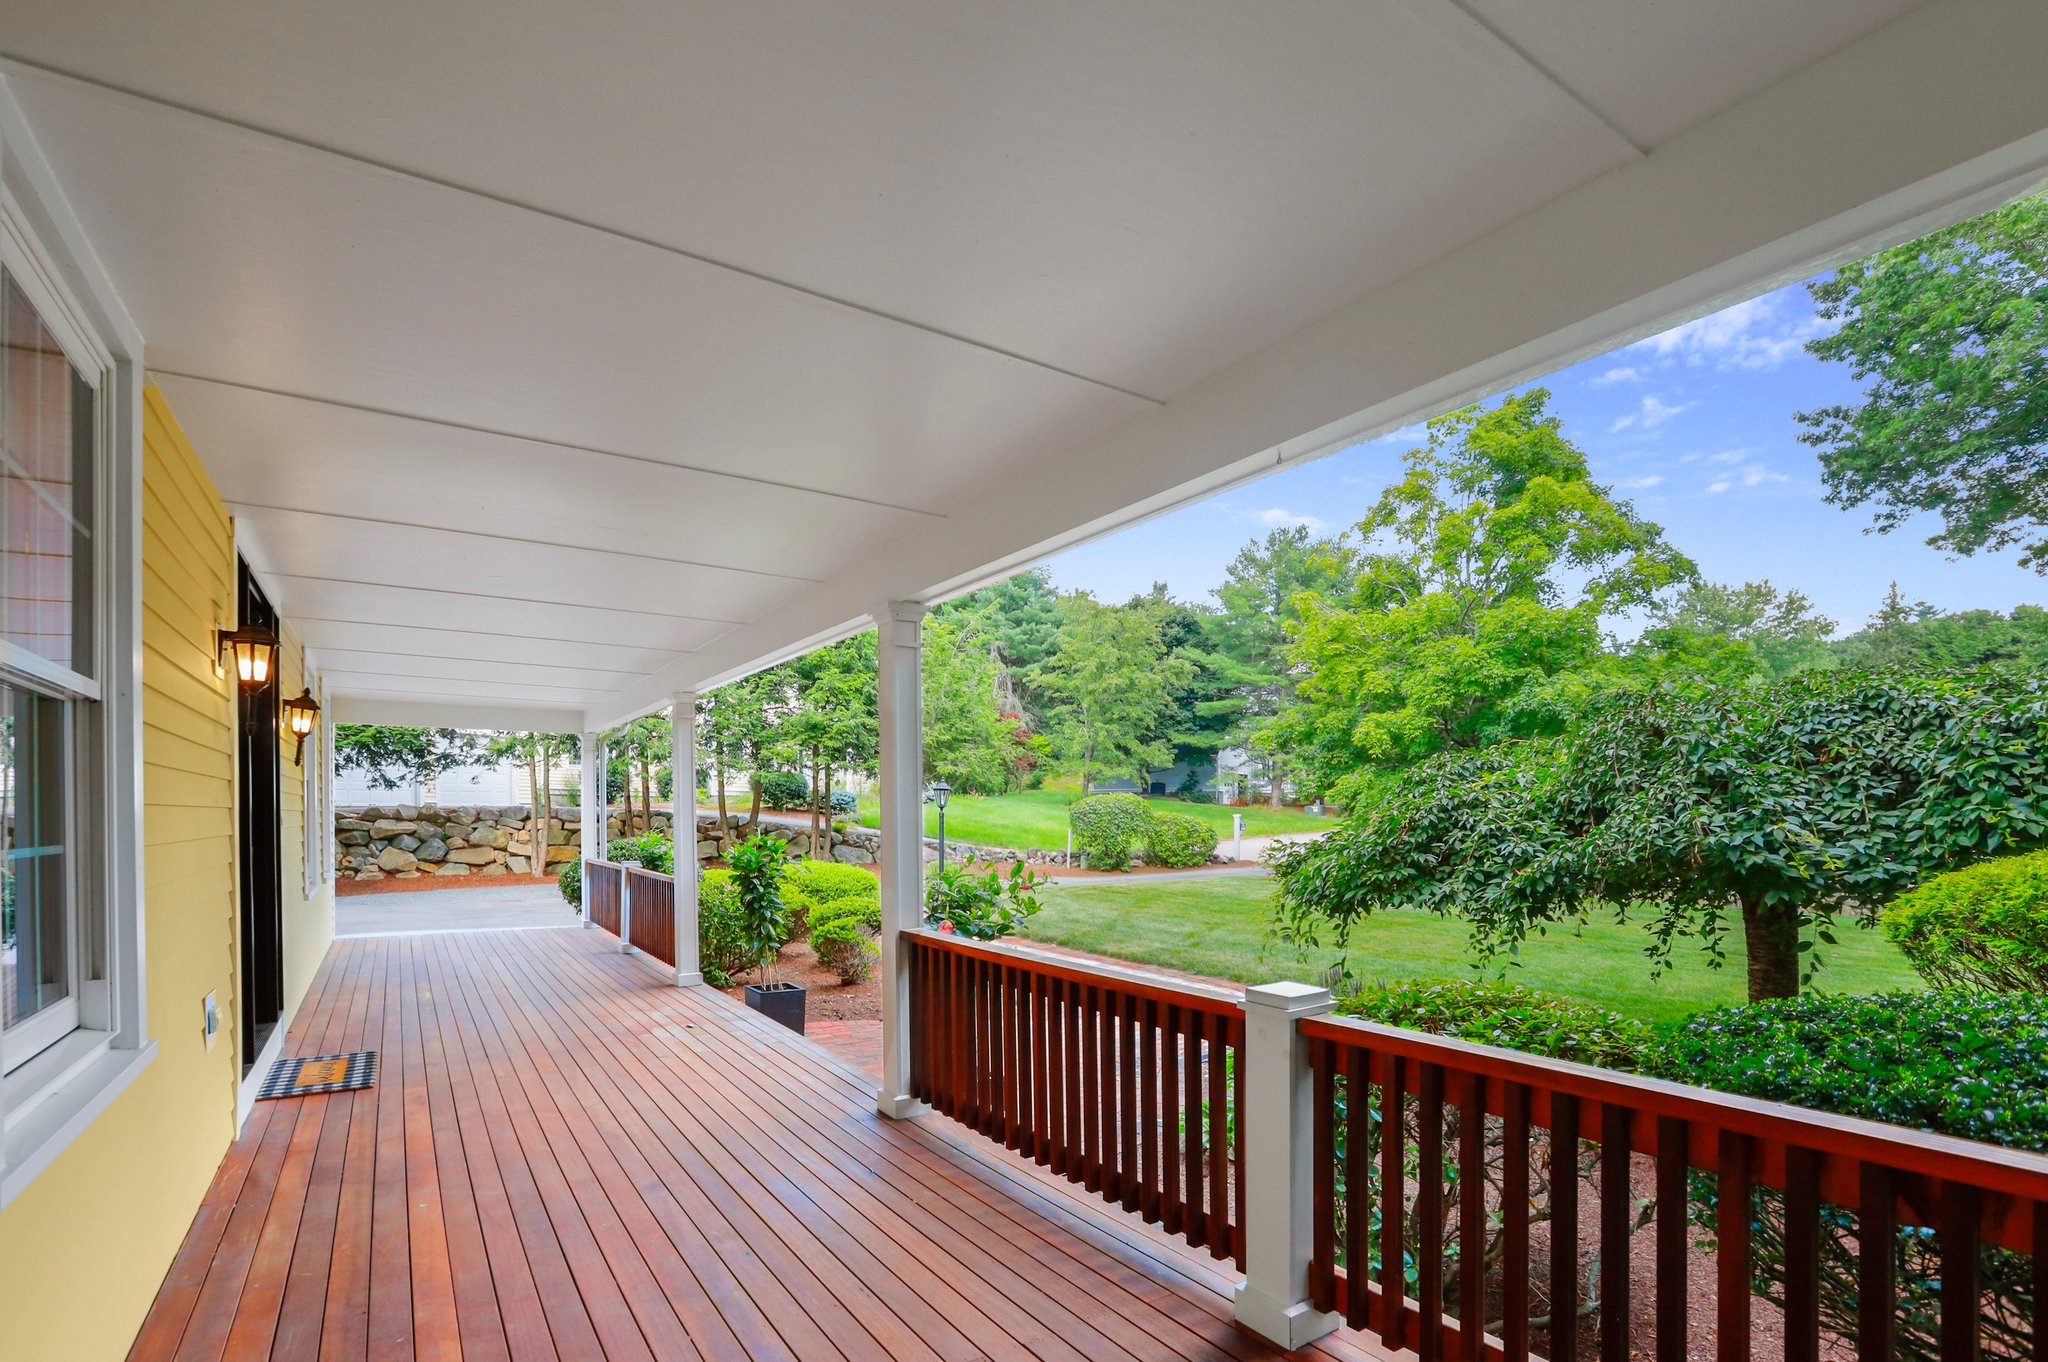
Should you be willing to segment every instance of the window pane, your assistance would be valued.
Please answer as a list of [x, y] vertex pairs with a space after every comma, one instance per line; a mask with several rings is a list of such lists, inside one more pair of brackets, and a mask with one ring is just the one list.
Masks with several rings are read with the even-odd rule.
[[4, 855], [0, 855], [0, 995], [0, 1026], [9, 1026], [31, 1017], [70, 995], [65, 809], [64, 726], [66, 703], [0, 683], [0, 837], [4, 837]]
[[12, 276], [0, 270], [0, 435], [0, 637], [63, 667], [90, 675], [91, 527], [92, 512], [93, 390], [75, 370]]

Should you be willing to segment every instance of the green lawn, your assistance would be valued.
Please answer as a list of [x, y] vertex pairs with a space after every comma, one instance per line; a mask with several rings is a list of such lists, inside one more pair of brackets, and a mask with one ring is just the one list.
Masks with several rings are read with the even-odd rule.
[[[1327, 948], [1303, 956], [1265, 936], [1265, 907], [1272, 881], [1260, 878], [1226, 877], [1203, 881], [1125, 882], [1047, 887], [1040, 895], [1044, 908], [1025, 927], [1025, 936], [1057, 945], [1249, 983], [1291, 978], [1314, 983], [1340, 955]], [[1727, 965], [1716, 971], [1697, 950], [1681, 944], [1678, 964], [1656, 981], [1642, 953], [1649, 937], [1641, 927], [1597, 918], [1580, 929], [1567, 926], [1524, 944], [1520, 967], [1507, 967], [1507, 980], [1592, 1003], [1649, 1021], [1674, 1020], [1708, 1007], [1743, 1002], [1745, 995], [1740, 937], [1729, 939]], [[1378, 913], [1355, 933], [1348, 954], [1352, 973], [1366, 981], [1474, 977], [1466, 924], [1421, 911]], [[1816, 984], [1823, 991], [1858, 993], [1924, 986], [1896, 949], [1875, 932], [1844, 924]]]
[[[974, 845], [1062, 850], [1067, 846], [1067, 806], [1080, 796], [1073, 791], [1037, 790], [999, 796], [952, 795], [947, 812], [947, 838]], [[1192, 815], [1216, 829], [1220, 838], [1230, 836], [1233, 812], [1244, 814], [1246, 835], [1318, 830], [1334, 826], [1335, 819], [1294, 810], [1256, 806], [1237, 809], [1190, 803], [1167, 797], [1148, 797], [1148, 802], [1159, 808]], [[860, 820], [864, 826], [879, 827], [879, 809], [876, 795], [863, 796], [859, 806]], [[925, 835], [937, 835], [937, 809], [925, 807]]]

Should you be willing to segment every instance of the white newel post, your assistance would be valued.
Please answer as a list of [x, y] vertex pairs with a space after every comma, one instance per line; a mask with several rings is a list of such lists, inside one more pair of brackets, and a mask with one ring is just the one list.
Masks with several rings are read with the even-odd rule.
[[878, 707], [879, 733], [881, 948], [883, 1075], [877, 1106], [883, 1116], [902, 1120], [924, 1114], [929, 1109], [910, 1094], [910, 984], [901, 932], [918, 929], [923, 923], [923, 797], [921, 667], [921, 623], [926, 607], [915, 602], [890, 602], [873, 614], [878, 628]]
[[[585, 730], [580, 736], [579, 819], [578, 839], [581, 876], [579, 909], [583, 927], [590, 928], [591, 860], [601, 859], [604, 817], [601, 789], [603, 763], [599, 750], [599, 734]], [[593, 801], [596, 802], [595, 818], [597, 826], [593, 842]]]
[[[628, 870], [622, 868], [620, 886], [620, 913], [618, 953], [630, 955], [635, 953], [631, 941], [632, 881]], [[637, 865], [637, 862], [626, 862], [627, 866]]]
[[696, 725], [697, 692], [677, 691], [672, 698], [672, 788], [671, 831], [675, 865], [673, 899], [674, 903], [675, 985], [684, 987], [703, 984], [700, 961], [698, 824], [695, 792], [697, 764]]
[[1315, 1310], [1308, 1299], [1308, 1272], [1313, 1230], [1313, 1089], [1306, 1048], [1297, 1022], [1333, 1009], [1330, 990], [1297, 983], [1283, 982], [1247, 988], [1245, 998], [1245, 1157], [1246, 1276], [1235, 1292], [1235, 1319], [1283, 1348], [1294, 1350], [1335, 1330], [1341, 1321], [1337, 1314]]

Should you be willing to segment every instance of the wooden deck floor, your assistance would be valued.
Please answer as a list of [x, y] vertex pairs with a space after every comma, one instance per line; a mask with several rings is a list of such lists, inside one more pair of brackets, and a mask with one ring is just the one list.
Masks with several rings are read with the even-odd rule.
[[[288, 1041], [287, 1055], [377, 1048], [382, 1074], [373, 1090], [262, 1102], [220, 1170], [130, 1354], [141, 1362], [198, 1359], [446, 1359], [578, 1362], [706, 1358], [885, 1359], [1249, 1359], [1279, 1355], [1231, 1323], [1220, 1266], [939, 1118], [894, 1124], [872, 1113], [872, 1080], [709, 989], [674, 990], [599, 933], [570, 929], [362, 939], [336, 943]], [[1317, 1354], [1365, 1360], [1378, 1354], [1333, 1338]]]

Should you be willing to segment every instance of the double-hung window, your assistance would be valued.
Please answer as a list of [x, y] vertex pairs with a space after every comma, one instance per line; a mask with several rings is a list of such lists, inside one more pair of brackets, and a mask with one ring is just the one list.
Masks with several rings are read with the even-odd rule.
[[88, 847], [95, 841], [97, 813], [91, 801], [101, 693], [96, 606], [103, 515], [97, 486], [104, 436], [99, 391], [108, 367], [78, 335], [66, 333], [47, 294], [41, 298], [24, 252], [11, 241], [0, 259], [0, 847], [0, 1073], [11, 1071], [80, 1027], [93, 1007], [80, 1005], [106, 979], [103, 894]]

